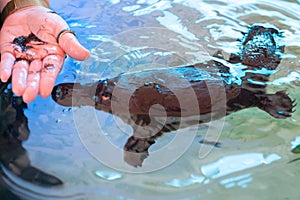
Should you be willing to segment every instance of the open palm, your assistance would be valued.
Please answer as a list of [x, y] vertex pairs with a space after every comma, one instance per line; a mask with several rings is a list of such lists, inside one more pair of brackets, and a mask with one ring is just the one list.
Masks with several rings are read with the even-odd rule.
[[0, 39], [1, 56], [0, 71], [0, 78], [5, 83], [11, 76], [12, 80], [12, 89], [15, 94], [19, 96], [23, 96], [23, 101], [28, 102], [33, 101], [39, 93], [43, 98], [49, 96], [51, 92], [58, 74], [62, 67], [65, 56], [67, 54], [77, 60], [84, 60], [88, 58], [89, 52], [79, 43], [74, 34], [68, 31], [61, 33], [69, 28], [66, 22], [58, 15], [54, 12], [46, 8], [38, 6], [33, 6], [21, 9], [8, 16], [5, 21], [1, 30]]

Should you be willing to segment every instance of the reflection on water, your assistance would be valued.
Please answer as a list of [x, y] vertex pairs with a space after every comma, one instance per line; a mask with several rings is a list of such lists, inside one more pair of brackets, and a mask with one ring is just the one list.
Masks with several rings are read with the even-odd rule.
[[[180, 188], [181, 187], [186, 187], [192, 184], [199, 183], [208, 184], [210, 179], [217, 179], [228, 175], [234, 173], [246, 170], [250, 168], [253, 168], [263, 164], [270, 164], [275, 161], [281, 159], [280, 155], [274, 154], [268, 155], [265, 159], [262, 153], [249, 153], [245, 154], [242, 154], [227, 156], [224, 157], [215, 162], [206, 164], [201, 167], [201, 171], [204, 176], [198, 176], [191, 174], [189, 179], [184, 180], [174, 179], [165, 183], [167, 185]], [[221, 180], [220, 184], [224, 185], [224, 187], [229, 188], [233, 187], [237, 185], [241, 187], [247, 187], [247, 184], [253, 180], [250, 174], [241, 175], [235, 176]]]
[[213, 179], [228, 175], [232, 173], [241, 171], [258, 166], [262, 164], [271, 164], [272, 162], [280, 159], [280, 155], [274, 154], [268, 155], [265, 159], [262, 153], [250, 153], [248, 154], [244, 154], [227, 156], [213, 163], [202, 166], [201, 169], [202, 173], [206, 176]]
[[[73, 120], [73, 113], [76, 109], [68, 110], [53, 103], [51, 99], [38, 99], [29, 105], [26, 114], [31, 135], [28, 141], [22, 144], [26, 149], [33, 165], [48, 172], [55, 173], [65, 184], [64, 190], [59, 190], [60, 194], [84, 194], [83, 199], [116, 199], [149, 199], [166, 197], [174, 199], [218, 199], [222, 198], [253, 199], [254, 195], [264, 199], [299, 199], [298, 176], [299, 162], [287, 163], [291, 160], [296, 159], [298, 155], [291, 153], [291, 143], [299, 134], [299, 107], [289, 120], [276, 120], [255, 109], [248, 109], [229, 115], [226, 119], [220, 140], [221, 147], [215, 149], [203, 158], [199, 158], [199, 147], [204, 151], [209, 145], [199, 143], [206, 132], [206, 126], [199, 130], [195, 140], [185, 154], [169, 167], [149, 174], [133, 174], [121, 173], [105, 166], [94, 159], [80, 143]], [[275, 27], [282, 31], [283, 38], [278, 42], [285, 45], [285, 55], [276, 72], [271, 75], [266, 89], [271, 93], [285, 89], [294, 99], [299, 96], [300, 31], [299, 14], [299, 1], [275, 1], [267, 0], [225, 1], [221, 0], [211, 1], [180, 0], [172, 1], [149, 0], [125, 1], [114, 0], [108, 1], [57, 1], [52, 3], [53, 7], [66, 18], [82, 43], [91, 49], [93, 55], [89, 61], [80, 64], [68, 58], [58, 82], [73, 82], [77, 78], [83, 82], [92, 82], [101, 78], [116, 75], [129, 69], [128, 64], [138, 64], [141, 69], [150, 65], [146, 54], [138, 54], [150, 48], [167, 53], [152, 62], [169, 66], [196, 63], [203, 59], [204, 52], [211, 55], [220, 48], [228, 61], [229, 53], [240, 51], [236, 38], [242, 38], [241, 32], [246, 32], [249, 26], [255, 23]], [[256, 155], [253, 162], [261, 164], [246, 169], [235, 167], [231, 173], [216, 179], [209, 179], [201, 172], [201, 167], [218, 163], [238, 155]], [[30, 197], [36, 191], [36, 199], [45, 199], [47, 192], [37, 188], [30, 190], [29, 184], [23, 181], [17, 193]], [[276, 155], [280, 159], [267, 165], [261, 165], [268, 155]], [[158, 35], [142, 27], [165, 29], [164, 34]], [[110, 74], [102, 74], [117, 59], [118, 68], [112, 67]], [[209, 136], [212, 141], [219, 136], [210, 130]], [[161, 143], [168, 142], [171, 136], [162, 137]], [[98, 118], [102, 117], [105, 113], [97, 112]], [[222, 167], [230, 169], [230, 165], [226, 163]], [[115, 128], [107, 126], [107, 130]], [[11, 184], [12, 189], [17, 184]], [[131, 31], [129, 35], [124, 32]], [[218, 128], [217, 123], [214, 128]]]
[[293, 149], [299, 145], [300, 145], [300, 136], [296, 136], [294, 140], [292, 142], [291, 140], [291, 145], [292, 147], [291, 148]]
[[122, 178], [122, 175], [120, 173], [105, 171], [103, 171], [98, 170], [94, 173], [99, 177], [105, 179], [109, 181], [116, 180]]
[[171, 186], [179, 188], [184, 187], [190, 186], [190, 185], [198, 183], [204, 183], [202, 182], [206, 179], [205, 178], [204, 176], [196, 176], [193, 174], [191, 174], [189, 179], [184, 180], [176, 179], [176, 178], [170, 181], [165, 182], [165, 184]]

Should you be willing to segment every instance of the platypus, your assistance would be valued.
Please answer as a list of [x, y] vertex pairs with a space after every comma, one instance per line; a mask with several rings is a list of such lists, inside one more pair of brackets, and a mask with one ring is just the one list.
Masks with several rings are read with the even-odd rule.
[[279, 46], [276, 41], [282, 34], [276, 29], [253, 24], [241, 40], [240, 50], [239, 54], [231, 54], [229, 60], [225, 60], [219, 50], [208, 62], [182, 66], [147, 70], [120, 74], [119, 76], [101, 80], [99, 82], [83, 85], [79, 83], [63, 83], [53, 87], [52, 98], [59, 104], [65, 106], [93, 106], [97, 109], [116, 115], [133, 127], [134, 132], [124, 147], [124, 160], [132, 166], [141, 166], [145, 158], [149, 155], [148, 150], [150, 146], [154, 144], [156, 139], [166, 133], [190, 126], [218, 119], [236, 111], [252, 107], [257, 107], [276, 118], [285, 118], [290, 117], [293, 111], [294, 103], [285, 91], [279, 91], [274, 94], [266, 94], [266, 83], [270, 74], [272, 74], [281, 61], [281, 56], [284, 52], [284, 46]]

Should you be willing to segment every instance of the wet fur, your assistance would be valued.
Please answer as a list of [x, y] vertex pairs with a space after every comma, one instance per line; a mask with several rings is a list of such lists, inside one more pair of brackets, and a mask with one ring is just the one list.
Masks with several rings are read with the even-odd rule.
[[[257, 107], [265, 111], [275, 118], [283, 118], [290, 117], [293, 111], [294, 103], [284, 91], [280, 91], [273, 94], [266, 94], [266, 84], [262, 83], [268, 82], [268, 74], [256, 73], [260, 69], [274, 70], [280, 62], [280, 56], [284, 51], [284, 47], [276, 44], [276, 37], [280, 37], [279, 30], [257, 26], [252, 26], [241, 41], [241, 49], [240, 54], [231, 54], [229, 61], [225, 61], [219, 51], [215, 54], [214, 58], [206, 63], [202, 63], [186, 66], [164, 69], [150, 70], [134, 73], [122, 74], [117, 77], [100, 81], [96, 84], [82, 86], [77, 83], [64, 83], [55, 87], [52, 94], [53, 99], [58, 103], [65, 106], [75, 106], [88, 105], [93, 106], [97, 109], [114, 114], [133, 127], [134, 133], [128, 140], [124, 148], [124, 160], [132, 166], [141, 166], [145, 158], [149, 155], [148, 150], [157, 138], [168, 132], [217, 119], [242, 109], [253, 107]], [[161, 77], [168, 83], [178, 83], [179, 77], [183, 77], [189, 82], [189, 86], [195, 94], [186, 94], [187, 88], [181, 86], [169, 88], [153, 77]], [[247, 67], [244, 71], [246, 76], [237, 77], [232, 74], [230, 66], [239, 63]], [[191, 108], [183, 109], [179, 103], [189, 104], [189, 95], [196, 96], [198, 103], [198, 109]], [[156, 104], [163, 106], [164, 110], [156, 109], [149, 115], [150, 108]], [[180, 103], [174, 92], [181, 94], [184, 98]], [[131, 95], [129, 105], [124, 100], [125, 95]], [[166, 121], [162, 123], [164, 112], [167, 116]], [[225, 93], [226, 103], [224, 103], [224, 96], [220, 95], [223, 91]], [[129, 106], [130, 116], [126, 115]], [[203, 74], [207, 74], [209, 78], [204, 78]], [[252, 81], [258, 81], [262, 84], [256, 84]], [[112, 113], [112, 104], [116, 112]], [[240, 84], [234, 81], [240, 79]], [[117, 97], [114, 91], [119, 91]]]

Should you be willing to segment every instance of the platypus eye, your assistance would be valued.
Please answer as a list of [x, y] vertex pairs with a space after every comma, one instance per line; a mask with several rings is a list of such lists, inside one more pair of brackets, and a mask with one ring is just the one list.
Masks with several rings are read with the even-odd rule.
[[104, 101], [111, 100], [112, 94], [108, 93], [109, 92], [104, 92], [102, 95], [102, 100]]

